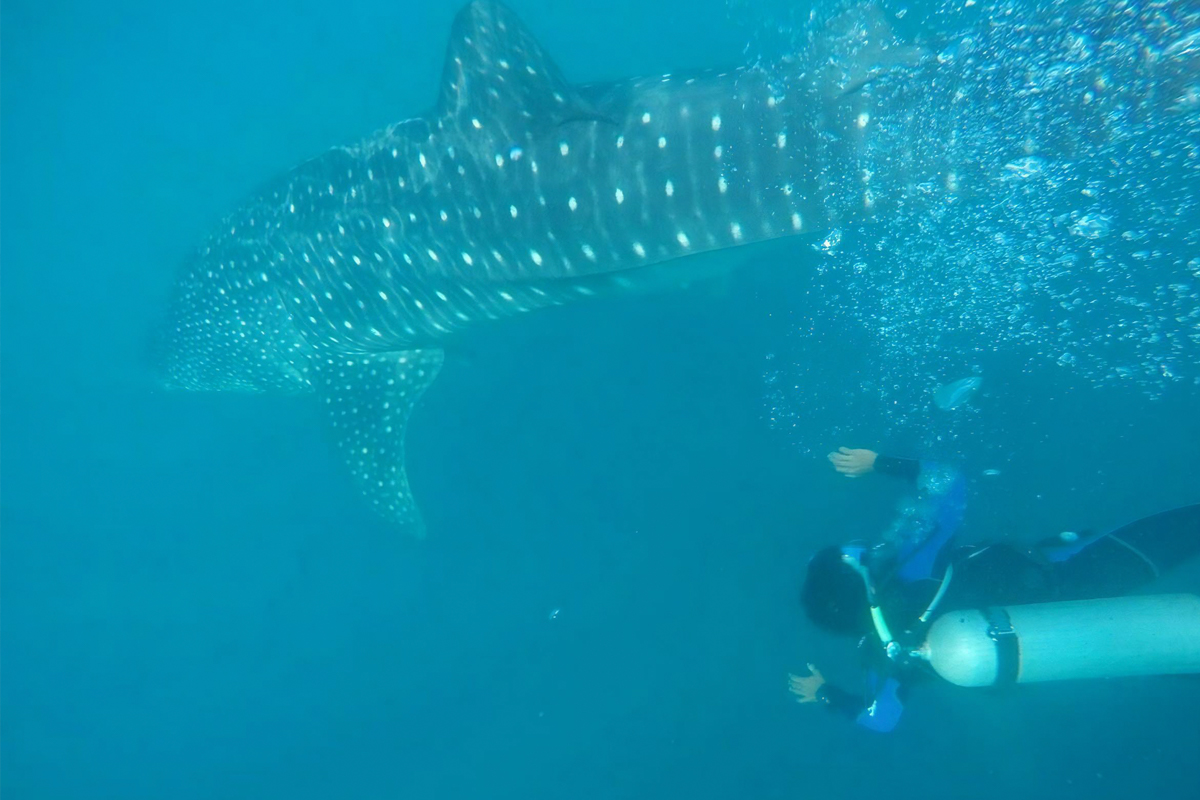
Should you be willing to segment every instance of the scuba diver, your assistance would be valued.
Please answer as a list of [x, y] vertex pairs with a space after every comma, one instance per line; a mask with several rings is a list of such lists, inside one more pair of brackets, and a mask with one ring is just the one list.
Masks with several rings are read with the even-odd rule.
[[[996, 614], [997, 607], [1110, 598], [1141, 588], [1172, 567], [1200, 552], [1200, 505], [1190, 505], [1146, 517], [1109, 532], [1065, 532], [1023, 550], [1008, 544], [953, 547], [965, 510], [966, 481], [954, 467], [932, 461], [889, 457], [867, 449], [840, 448], [828, 456], [836, 471], [852, 479], [877, 472], [906, 481], [912, 487], [892, 525], [878, 544], [857, 542], [823, 548], [810, 559], [799, 599], [810, 621], [829, 633], [856, 637], [866, 673], [865, 691], [859, 695], [833, 685], [810, 663], [808, 676], [789, 675], [789, 690], [799, 703], [818, 703], [870, 730], [888, 732], [899, 722], [908, 685], [932, 673], [927, 653], [919, 646], [942, 610], [987, 609], [980, 614]], [[1016, 678], [1020, 644], [1003, 607], [997, 618], [989, 618], [984, 640], [997, 645], [995, 675], [1011, 666], [1010, 682]], [[1183, 613], [1192, 631], [1200, 629], [1200, 598], [1180, 596], [1189, 602]], [[1193, 658], [1200, 635], [1188, 634], [1188, 658]], [[1000, 664], [1006, 647], [1010, 664]]]

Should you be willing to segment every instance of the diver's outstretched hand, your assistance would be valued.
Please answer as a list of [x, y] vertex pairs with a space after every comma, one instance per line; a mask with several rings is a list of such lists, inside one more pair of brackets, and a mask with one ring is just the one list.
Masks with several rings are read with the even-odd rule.
[[789, 691], [795, 698], [798, 703], [810, 703], [818, 701], [818, 692], [825, 683], [825, 679], [821, 673], [812, 663], [806, 665], [811, 675], [806, 676], [798, 676], [794, 674], [789, 674]]
[[839, 447], [837, 451], [828, 454], [828, 459], [833, 465], [836, 471], [848, 477], [858, 477], [873, 471], [877, 453], [868, 449], [853, 449], [845, 447]]

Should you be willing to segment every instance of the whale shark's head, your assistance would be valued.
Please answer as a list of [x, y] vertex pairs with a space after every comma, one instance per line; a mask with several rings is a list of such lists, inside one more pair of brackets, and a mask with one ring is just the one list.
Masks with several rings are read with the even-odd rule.
[[[193, 391], [303, 391], [307, 384], [301, 365], [307, 351], [277, 294], [270, 286], [270, 275], [264, 270], [251, 272], [239, 267], [237, 256], [245, 252], [246, 242], [216, 237], [192, 260], [175, 287], [166, 315], [151, 332], [146, 354], [161, 388]], [[264, 258], [261, 254], [253, 253], [249, 260]]]

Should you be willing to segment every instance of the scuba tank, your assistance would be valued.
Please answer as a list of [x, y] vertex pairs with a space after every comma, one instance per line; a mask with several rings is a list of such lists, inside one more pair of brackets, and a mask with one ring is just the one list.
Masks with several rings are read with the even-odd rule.
[[937, 674], [955, 685], [971, 687], [1058, 680], [1173, 674], [1200, 673], [1200, 597], [1192, 594], [1143, 595], [954, 611], [943, 613], [928, 630], [924, 643], [912, 654], [928, 662]]

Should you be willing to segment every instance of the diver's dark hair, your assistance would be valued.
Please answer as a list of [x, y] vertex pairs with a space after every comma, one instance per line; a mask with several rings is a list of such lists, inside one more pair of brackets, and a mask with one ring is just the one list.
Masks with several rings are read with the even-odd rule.
[[859, 574], [843, 560], [841, 547], [833, 546], [818, 551], [809, 562], [804, 582], [800, 592], [800, 602], [810, 620], [819, 627], [831, 633], [847, 635], [860, 635], [869, 631], [871, 623], [869, 606], [863, 581]]

